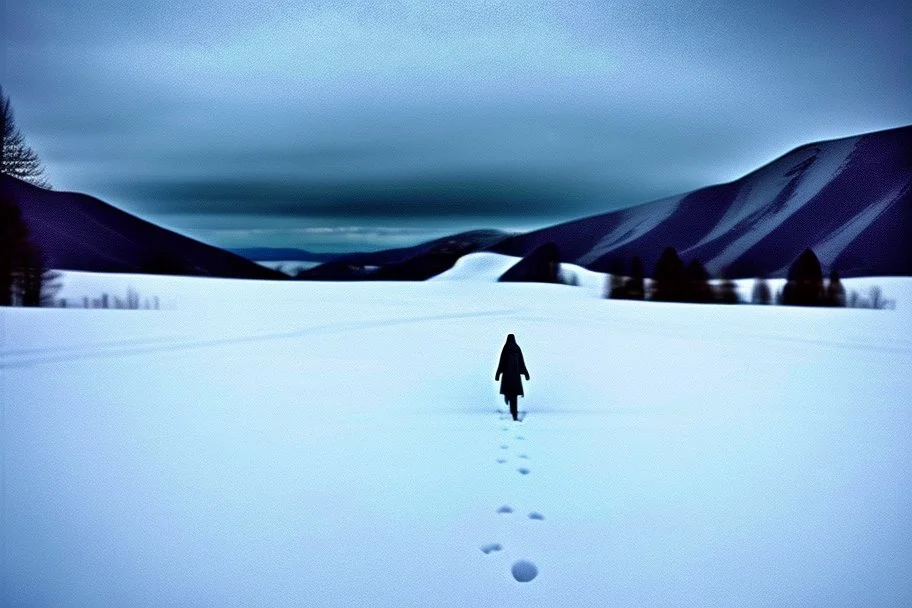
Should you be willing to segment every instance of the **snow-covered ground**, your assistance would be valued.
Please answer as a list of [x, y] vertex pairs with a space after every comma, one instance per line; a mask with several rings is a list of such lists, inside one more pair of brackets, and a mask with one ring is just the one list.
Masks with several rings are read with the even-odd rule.
[[[459, 265], [446, 277], [423, 283], [268, 282], [67, 273], [62, 297], [124, 293], [127, 287], [161, 299], [162, 311], [0, 309], [3, 494], [3, 606], [886, 606], [912, 605], [912, 375], [912, 279], [875, 280], [898, 306], [892, 311], [666, 304], [600, 300], [604, 277], [581, 276], [581, 287], [495, 283], [469, 271], [458, 281]], [[493, 374], [505, 334], [515, 332], [531, 374], [519, 424], [506, 419]], [[523, 584], [510, 572], [520, 559], [533, 563], [538, 576]], [[465, 261], [502, 273], [495, 258]]]

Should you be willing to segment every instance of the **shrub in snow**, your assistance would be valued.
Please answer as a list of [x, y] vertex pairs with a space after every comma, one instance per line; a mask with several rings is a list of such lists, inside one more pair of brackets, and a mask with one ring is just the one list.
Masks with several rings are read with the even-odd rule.
[[765, 276], [762, 275], [756, 278], [752, 294], [751, 300], [751, 304], [768, 305], [772, 303], [772, 296], [770, 288]]
[[159, 299], [157, 296], [150, 298], [142, 298], [137, 290], [130, 286], [127, 290], [125, 297], [115, 296], [105, 293], [96, 298], [90, 298], [85, 296], [80, 300], [72, 300], [62, 299], [55, 302], [56, 306], [63, 308], [76, 307], [81, 304], [82, 308], [135, 310], [146, 309], [159, 309]]
[[623, 271], [620, 262], [616, 260], [610, 265], [610, 273], [606, 278], [606, 282], [604, 294], [604, 298], [619, 299], [623, 297], [623, 290], [625, 278], [622, 275]]
[[736, 284], [728, 277], [728, 273], [723, 271], [720, 282], [716, 290], [716, 301], [723, 304], [736, 304], [740, 303], [740, 299], [738, 295]]
[[846, 292], [840, 280], [839, 274], [835, 269], [830, 273], [829, 282], [826, 288], [826, 295], [825, 299], [828, 306], [839, 307], [846, 307]]

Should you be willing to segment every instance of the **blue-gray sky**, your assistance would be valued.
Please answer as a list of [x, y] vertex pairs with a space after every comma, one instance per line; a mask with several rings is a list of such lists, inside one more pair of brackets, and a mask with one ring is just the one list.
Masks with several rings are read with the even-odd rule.
[[780, 1], [743, 3], [687, 1], [639, 2], [460, 0], [441, 2], [170, 0], [5, 0], [2, 84], [11, 98], [20, 127], [42, 158], [55, 188], [88, 192], [144, 217], [221, 246], [300, 246], [318, 250], [373, 248], [405, 244], [471, 227], [526, 229], [622, 207], [736, 178], [799, 144], [912, 123], [912, 6], [907, 2]]

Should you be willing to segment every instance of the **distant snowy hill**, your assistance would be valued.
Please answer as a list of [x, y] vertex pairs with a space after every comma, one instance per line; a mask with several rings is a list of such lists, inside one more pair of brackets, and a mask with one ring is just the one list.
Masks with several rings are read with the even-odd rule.
[[844, 276], [912, 275], [910, 192], [912, 188], [912, 125], [848, 138], [803, 145], [740, 179], [622, 210], [577, 220], [510, 238], [488, 249], [492, 251], [522, 257], [548, 241], [558, 244], [563, 262], [572, 262], [596, 271], [609, 272], [616, 263], [627, 269], [633, 256], [641, 256], [649, 274], [663, 249], [673, 245], [684, 260], [699, 259], [713, 275], [727, 269], [731, 276], [744, 277], [762, 273], [782, 278], [793, 260], [808, 246], [816, 252], [825, 270], [836, 269]]
[[60, 269], [111, 272], [143, 272], [157, 274], [178, 274], [235, 278], [284, 278], [282, 274], [256, 264], [237, 255], [179, 234], [141, 219], [93, 197], [81, 193], [49, 191], [5, 175], [0, 175], [0, 197], [18, 206], [29, 229], [30, 239], [40, 247], [51, 267]]

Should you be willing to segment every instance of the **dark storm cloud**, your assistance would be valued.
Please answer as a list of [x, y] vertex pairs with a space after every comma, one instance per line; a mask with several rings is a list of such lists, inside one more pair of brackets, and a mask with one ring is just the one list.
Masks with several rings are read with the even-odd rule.
[[562, 183], [535, 175], [517, 176], [493, 174], [473, 176], [427, 176], [396, 180], [356, 180], [289, 183], [274, 181], [255, 182], [226, 180], [203, 182], [186, 181], [143, 185], [133, 192], [136, 196], [155, 201], [155, 208], [162, 213], [177, 213], [190, 209], [213, 214], [236, 214], [292, 216], [308, 215], [325, 217], [335, 215], [369, 218], [422, 217], [436, 218], [442, 216], [465, 217], [554, 216], [556, 208], [571, 213], [585, 212], [597, 193], [586, 189], [575, 183]]
[[42, 157], [57, 188], [88, 191], [154, 219], [158, 213], [239, 214], [245, 222], [258, 213], [375, 217], [482, 214], [530, 219], [596, 213], [735, 178], [801, 143], [912, 123], [912, 11], [908, 2], [789, 2], [743, 3], [687, 1], [620, 3], [531, 0], [297, 2], [60, 0], [8, 0], [5, 5], [3, 82], [23, 131]]

